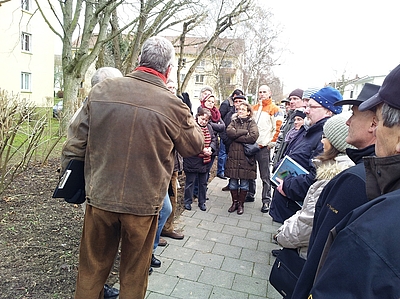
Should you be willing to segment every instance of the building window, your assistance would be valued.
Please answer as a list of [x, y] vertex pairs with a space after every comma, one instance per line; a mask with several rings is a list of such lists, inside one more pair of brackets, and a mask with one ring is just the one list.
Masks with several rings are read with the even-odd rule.
[[198, 63], [197, 68], [204, 68], [206, 66], [206, 62], [205, 59], [201, 59], [203, 60], [200, 60], [199, 65]]
[[31, 91], [31, 73], [23, 72], [21, 74], [21, 90], [24, 91]]
[[31, 7], [31, 0], [21, 0], [21, 6], [22, 10], [29, 11], [30, 11]]
[[180, 82], [183, 82], [186, 76], [186, 74], [182, 74], [181, 72], [180, 77]]
[[204, 84], [204, 75], [196, 75], [195, 78], [195, 83], [198, 84]]
[[231, 84], [231, 76], [224, 76], [223, 80], [224, 82], [224, 84], [229, 85]]
[[31, 42], [32, 38], [32, 35], [24, 32], [22, 32], [21, 37], [21, 49], [22, 51], [31, 52], [32, 50]]
[[232, 61], [223, 60], [221, 63], [221, 67], [224, 68], [232, 68], [233, 63], [232, 62]]

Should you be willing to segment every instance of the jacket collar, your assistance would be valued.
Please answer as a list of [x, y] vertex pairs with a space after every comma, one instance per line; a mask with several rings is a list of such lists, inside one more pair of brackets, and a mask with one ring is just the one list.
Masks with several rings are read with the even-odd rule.
[[362, 158], [368, 156], [374, 156], [375, 154], [375, 145], [371, 145], [365, 148], [361, 149], [359, 149], [347, 148], [346, 151], [347, 154], [350, 158], [355, 164], [358, 164], [363, 162]]
[[157, 86], [162, 87], [166, 89], [166, 86], [162, 79], [159, 77], [149, 73], [141, 71], [134, 71], [130, 73], [125, 76], [133, 78], [146, 82], [150, 83]]
[[400, 189], [400, 173], [399, 169], [400, 163], [400, 155], [393, 155], [395, 156], [381, 157], [365, 157], [363, 158], [366, 171], [366, 190], [367, 196], [369, 200], [373, 199], [381, 195], [391, 192], [395, 190]]

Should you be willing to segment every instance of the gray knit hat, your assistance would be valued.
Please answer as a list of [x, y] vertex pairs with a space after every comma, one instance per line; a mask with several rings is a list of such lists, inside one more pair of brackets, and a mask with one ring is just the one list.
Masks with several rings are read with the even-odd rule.
[[316, 88], [312, 87], [313, 88], [309, 88], [305, 90], [304, 89], [303, 96], [302, 98], [305, 99], [310, 99], [311, 94], [313, 94], [320, 90], [320, 88]]
[[323, 128], [323, 132], [325, 136], [329, 141], [336, 149], [342, 153], [345, 153], [346, 148], [355, 148], [348, 144], [345, 140], [348, 134], [348, 126], [345, 124], [348, 118], [343, 115], [338, 114], [331, 117], [326, 121]]

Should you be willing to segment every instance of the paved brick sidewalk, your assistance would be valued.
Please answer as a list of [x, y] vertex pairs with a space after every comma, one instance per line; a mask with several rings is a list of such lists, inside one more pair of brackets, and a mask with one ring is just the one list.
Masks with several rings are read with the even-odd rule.
[[156, 255], [162, 262], [161, 268], [155, 269], [153, 273], [149, 278], [149, 282], [146, 299], [155, 299], [176, 298], [187, 299], [191, 298], [204, 299], [237, 299], [282, 298], [268, 282], [269, 273], [274, 260], [270, 250], [280, 248], [271, 241], [279, 225], [273, 222], [270, 216], [260, 212], [261, 204], [260, 196], [261, 192], [261, 180], [257, 181], [257, 200], [253, 203], [245, 203], [244, 214], [228, 213], [227, 211], [231, 203], [230, 193], [220, 190], [227, 182], [216, 177], [209, 185], [207, 194], [210, 200], [206, 202], [207, 211], [203, 212], [197, 207], [197, 203], [192, 203], [192, 211], [185, 211], [180, 217], [176, 224], [178, 229], [182, 229], [186, 237], [182, 240], [175, 240], [167, 238], [169, 244], [165, 247], [158, 247]]

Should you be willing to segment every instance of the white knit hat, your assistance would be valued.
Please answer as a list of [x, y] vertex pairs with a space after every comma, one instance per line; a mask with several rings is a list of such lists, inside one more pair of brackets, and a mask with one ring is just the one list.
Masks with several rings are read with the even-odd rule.
[[326, 121], [323, 128], [323, 132], [326, 138], [328, 139], [332, 146], [342, 153], [345, 153], [346, 148], [355, 148], [348, 144], [345, 140], [348, 134], [348, 126], [345, 124], [348, 118], [343, 115], [339, 114], [331, 117]]

